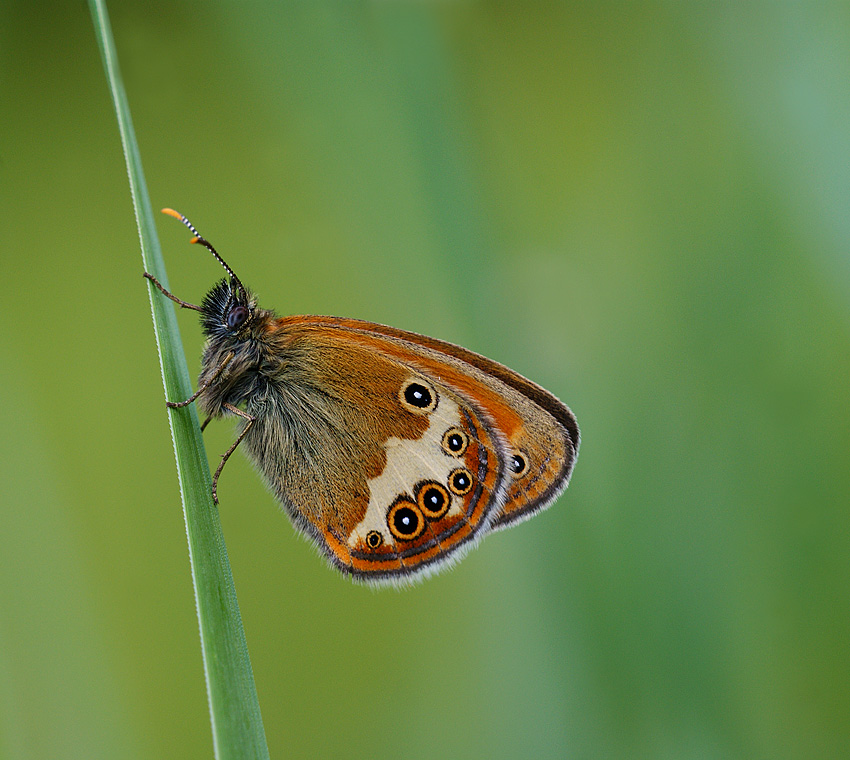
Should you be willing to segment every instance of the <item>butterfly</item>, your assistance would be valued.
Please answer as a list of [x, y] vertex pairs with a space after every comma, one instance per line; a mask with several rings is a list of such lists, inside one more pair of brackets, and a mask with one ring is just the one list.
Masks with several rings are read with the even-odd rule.
[[568, 485], [579, 448], [579, 429], [572, 411], [549, 392], [505, 366], [459, 346], [410, 332], [362, 320], [322, 316], [279, 316], [263, 307], [209, 243], [180, 212], [162, 209], [192, 230], [192, 242], [206, 246], [229, 275], [213, 286], [199, 307], [175, 297], [146, 271], [145, 276], [162, 294], [182, 307], [199, 311], [206, 340], [197, 391], [184, 401], [166, 403], [176, 409], [195, 402], [206, 416], [202, 431], [213, 417], [240, 417], [239, 433], [213, 475], [212, 496], [218, 505], [217, 484], [224, 464], [239, 445], [246, 451], [297, 529], [312, 539], [333, 566], [353, 580], [373, 584], [405, 584], [455, 563], [488, 532], [512, 526], [547, 508]]

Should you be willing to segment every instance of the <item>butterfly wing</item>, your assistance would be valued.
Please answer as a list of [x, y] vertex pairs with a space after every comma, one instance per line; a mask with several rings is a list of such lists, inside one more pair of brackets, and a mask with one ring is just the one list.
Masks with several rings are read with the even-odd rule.
[[552, 394], [508, 367], [457, 345], [391, 327], [350, 319], [332, 321], [345, 329], [389, 337], [403, 344], [417, 346], [417, 361], [432, 372], [445, 379], [483, 410], [506, 440], [508, 481], [505, 499], [491, 525], [491, 529], [502, 529], [522, 521], [551, 505], [567, 486], [578, 454], [580, 435], [577, 421], [571, 410]]
[[[258, 419], [243, 442], [296, 525], [309, 535], [339, 569], [357, 579], [376, 583], [401, 581], [422, 575], [456, 559], [490, 528], [507, 526], [545, 507], [566, 486], [578, 446], [578, 431], [571, 413], [554, 397], [508, 369], [457, 346], [366, 322], [325, 317], [286, 317], [273, 322], [271, 338], [279, 344], [272, 353], [283, 361], [270, 372], [269, 389], [252, 400], [247, 411]], [[516, 457], [525, 462], [520, 472]]]
[[256, 418], [242, 443], [297, 526], [311, 537], [337, 568], [356, 579], [375, 583], [400, 581], [421, 575], [461, 556], [489, 526], [505, 498], [506, 481], [504, 443], [488, 416], [466, 397], [419, 365], [411, 349], [384, 338], [304, 318], [284, 318], [274, 323], [271, 339], [277, 344], [269, 354], [279, 358], [279, 365], [262, 370], [269, 379], [265, 391], [251, 395], [246, 411]]

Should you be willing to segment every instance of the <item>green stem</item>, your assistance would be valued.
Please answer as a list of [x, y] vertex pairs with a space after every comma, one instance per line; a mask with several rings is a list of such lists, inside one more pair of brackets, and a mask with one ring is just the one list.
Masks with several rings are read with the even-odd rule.
[[[195, 594], [216, 758], [268, 758], [268, 751], [239, 608], [217, 509], [212, 501], [210, 472], [194, 404], [184, 408], [168, 410], [168, 415], [178, 472]], [[110, 26], [104, 0], [90, 0], [90, 8], [120, 131], [140, 239], [144, 270], [154, 275], [167, 289], [168, 283], [124, 88], [120, 75]], [[191, 384], [172, 303], [148, 283], [154, 326], [166, 398], [181, 401], [191, 395]]]

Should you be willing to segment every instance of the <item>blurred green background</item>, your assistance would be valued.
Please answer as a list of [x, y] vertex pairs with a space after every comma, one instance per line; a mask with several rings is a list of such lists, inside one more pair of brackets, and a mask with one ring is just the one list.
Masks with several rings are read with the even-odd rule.
[[[358, 588], [337, 575], [293, 531], [243, 457], [233, 457], [220, 484], [221, 511], [272, 757], [815, 758], [850, 757], [850, 5], [395, 2], [354, 3], [122, 2], [108, 5], [154, 208], [171, 205], [187, 215], [262, 299], [281, 313], [328, 313], [373, 320], [457, 342], [506, 363], [557, 393], [578, 415], [584, 441], [571, 488], [552, 509], [529, 523], [489, 538], [456, 569], [403, 592]], [[212, 747], [184, 528], [140, 254], [116, 124], [86, 5], [8, 0], [0, 5], [0, 258], [3, 281], [0, 380], [0, 756], [11, 758], [208, 758]], [[222, 271], [164, 216], [159, 230], [174, 292], [196, 303]], [[193, 313], [179, 315], [193, 374], [203, 340]], [[213, 463], [233, 437], [228, 421], [205, 433]]]

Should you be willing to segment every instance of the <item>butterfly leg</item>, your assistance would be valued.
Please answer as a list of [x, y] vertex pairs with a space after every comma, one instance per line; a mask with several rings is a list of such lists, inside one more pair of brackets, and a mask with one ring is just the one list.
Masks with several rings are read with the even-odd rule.
[[198, 311], [202, 311], [202, 308], [184, 301], [178, 298], [165, 289], [157, 279], [147, 272], [143, 272], [143, 276], [153, 283], [160, 291], [164, 295], [168, 298], [182, 307]]
[[[181, 408], [186, 406], [191, 403], [218, 378], [221, 373], [233, 357], [232, 353], [225, 358], [215, 371], [203, 384], [199, 385], [199, 389], [187, 399], [181, 402], [177, 402], [165, 401], [168, 408]], [[210, 420], [208, 418], [200, 430], [202, 430]]]
[[235, 441], [222, 457], [219, 465], [214, 474], [212, 484], [212, 494], [215, 505], [218, 505], [217, 490], [217, 483], [220, 475], [227, 460], [234, 451], [245, 436], [252, 425], [255, 422], [256, 418], [228, 403], [222, 405], [231, 412], [246, 419], [247, 423]]

